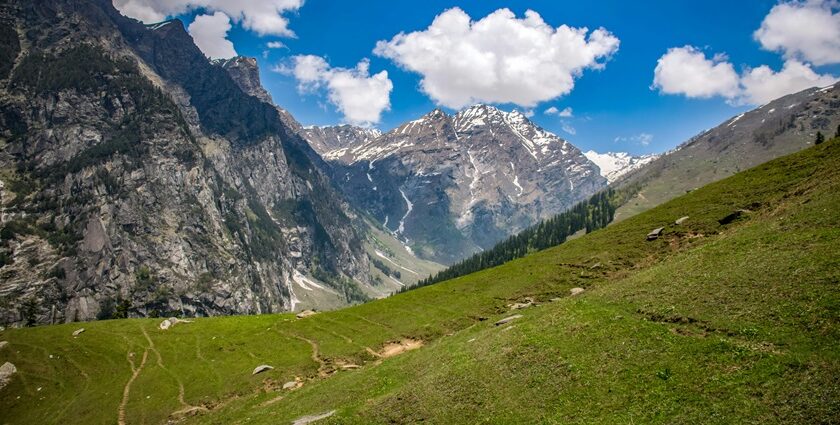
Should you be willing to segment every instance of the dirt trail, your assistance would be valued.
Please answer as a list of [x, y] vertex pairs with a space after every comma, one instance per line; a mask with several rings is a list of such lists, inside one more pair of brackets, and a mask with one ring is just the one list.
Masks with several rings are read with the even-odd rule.
[[129, 398], [131, 386], [139, 375], [145, 365], [148, 355], [149, 350], [145, 349], [139, 367], [136, 368], [130, 351], [127, 355], [127, 359], [130, 364], [132, 371], [132, 375], [126, 384], [123, 390], [123, 395], [118, 412], [118, 425], [126, 425], [126, 407]]
[[327, 370], [328, 365], [320, 356], [319, 351], [319, 347], [318, 342], [298, 335], [292, 334], [294, 338], [304, 341], [310, 344], [312, 349], [311, 359], [319, 364], [318, 373], [320, 377], [324, 377], [329, 376], [329, 372]]

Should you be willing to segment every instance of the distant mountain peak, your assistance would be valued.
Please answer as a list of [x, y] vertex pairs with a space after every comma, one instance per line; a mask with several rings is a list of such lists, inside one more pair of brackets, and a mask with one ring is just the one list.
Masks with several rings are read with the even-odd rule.
[[[371, 139], [356, 130], [352, 143], [345, 133], [320, 134], [315, 128], [306, 134], [310, 143], [324, 158], [333, 164], [335, 180], [355, 205], [377, 219], [422, 257], [446, 263], [454, 262], [473, 252], [490, 247], [499, 240], [542, 219], [562, 211], [605, 186], [607, 180], [598, 174], [598, 168], [570, 143], [532, 122], [520, 111], [505, 111], [491, 105], [474, 104], [451, 115], [438, 108]], [[321, 139], [325, 136], [334, 137], [329, 142]]]
[[597, 153], [591, 149], [583, 154], [600, 168], [600, 174], [604, 177], [611, 183], [630, 172], [640, 168], [659, 157], [659, 155], [653, 154], [634, 156], [626, 152], [615, 152]]

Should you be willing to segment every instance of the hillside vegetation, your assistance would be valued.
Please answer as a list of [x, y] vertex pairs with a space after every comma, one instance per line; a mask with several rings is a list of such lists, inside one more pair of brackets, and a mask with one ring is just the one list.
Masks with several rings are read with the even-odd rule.
[[[490, 269], [358, 306], [296, 320], [291, 314], [198, 319], [163, 331], [158, 328], [161, 319], [125, 320], [5, 330], [0, 336], [10, 344], [0, 349], [0, 362], [11, 361], [20, 370], [0, 393], [2, 423], [161, 423], [171, 419], [194, 423], [288, 423], [305, 416], [333, 413], [321, 423], [830, 423], [840, 421], [840, 261], [840, 142], [834, 140], [719, 181], [631, 218], [560, 245]], [[509, 305], [528, 298], [538, 305], [511, 312]], [[648, 231], [665, 227], [659, 239], [646, 241]], [[250, 371], [263, 363], [275, 368], [253, 376]], [[497, 327], [494, 322], [514, 314], [523, 316]], [[725, 225], [718, 221], [738, 210], [743, 211]], [[299, 389], [281, 389], [297, 377]], [[82, 325], [87, 330], [75, 338], [70, 334]], [[585, 289], [572, 297], [570, 288]], [[690, 217], [678, 226], [674, 220]]]

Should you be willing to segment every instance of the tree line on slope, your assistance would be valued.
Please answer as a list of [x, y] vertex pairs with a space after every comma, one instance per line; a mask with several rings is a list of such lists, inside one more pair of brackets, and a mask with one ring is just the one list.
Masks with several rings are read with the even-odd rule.
[[429, 277], [420, 281], [414, 286], [401, 290], [404, 291], [425, 286], [473, 273], [487, 268], [494, 267], [515, 259], [523, 257], [529, 253], [552, 247], [563, 243], [569, 237], [582, 230], [587, 233], [604, 227], [612, 221], [616, 210], [631, 193], [635, 193], [633, 187], [619, 191], [609, 188], [594, 195], [586, 201], [580, 202], [570, 209], [551, 218], [544, 220], [501, 242], [490, 249], [476, 254]]

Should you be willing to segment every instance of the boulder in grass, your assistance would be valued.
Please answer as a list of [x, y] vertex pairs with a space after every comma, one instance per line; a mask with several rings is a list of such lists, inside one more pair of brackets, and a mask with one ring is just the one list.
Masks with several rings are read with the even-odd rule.
[[261, 365], [259, 366], [258, 366], [253, 370], [252, 375], [254, 375], [270, 370], [274, 369], [272, 366], [268, 365]]
[[317, 314], [314, 310], [304, 310], [296, 315], [297, 319], [301, 319]]
[[7, 341], [0, 341], [0, 349], [4, 348], [4, 347], [9, 344], [8, 343]]
[[167, 319], [166, 319], [160, 323], [159, 328], [162, 330], [166, 330], [180, 323], [191, 323], [193, 322], [189, 320], [179, 319], [175, 317], [171, 317]]
[[524, 309], [530, 307], [534, 305], [534, 300], [531, 298], [525, 298], [523, 302], [519, 302], [515, 303], [509, 305], [510, 310], [515, 310]]
[[510, 322], [519, 318], [524, 317], [520, 314], [519, 314], [507, 317], [500, 320], [495, 323], [495, 326], [499, 326]]
[[85, 328], [80, 328], [76, 330], [72, 333], [72, 336], [76, 337], [80, 335], [81, 333], [85, 332]]
[[682, 224], [689, 219], [689, 216], [683, 216], [675, 221], [674, 224], [676, 225], [680, 225]]
[[584, 292], [584, 289], [579, 287], [575, 287], [570, 289], [570, 295], [573, 296], [577, 295]]
[[17, 371], [16, 367], [10, 362], [5, 362], [0, 368], [0, 390], [7, 385], [11, 379], [12, 375], [14, 375]]
[[647, 235], [647, 240], [650, 241], [658, 239], [661, 235], [664, 229], [664, 227], [661, 227], [654, 229], [649, 233]]

